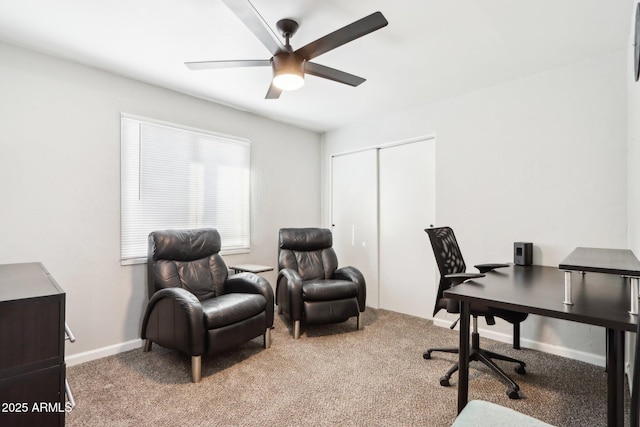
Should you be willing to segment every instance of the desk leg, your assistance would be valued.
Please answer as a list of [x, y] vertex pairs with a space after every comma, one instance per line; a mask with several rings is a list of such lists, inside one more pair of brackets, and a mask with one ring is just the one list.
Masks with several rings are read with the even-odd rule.
[[573, 305], [572, 298], [572, 281], [571, 283], [572, 276], [571, 271], [564, 271], [565, 284], [564, 291], [564, 299], [563, 303], [566, 305]]
[[631, 299], [631, 304], [630, 313], [634, 315], [638, 315], [638, 297], [640, 282], [640, 278], [636, 277], [630, 277]]
[[[640, 410], [638, 402], [639, 402], [640, 386], [640, 375], [635, 371], [632, 380], [632, 392], [630, 406], [630, 427], [639, 427], [639, 414]], [[635, 350], [635, 354], [640, 356], [640, 330], [636, 330]]]
[[607, 425], [610, 427], [624, 427], [624, 349], [625, 345], [624, 340], [624, 331], [607, 328], [607, 358], [609, 363], [607, 371]]
[[460, 340], [459, 345], [459, 373], [458, 396], [458, 414], [462, 411], [466, 405], [468, 400], [469, 365], [469, 355], [470, 351], [469, 344], [470, 316], [470, 304], [467, 302], [461, 301], [460, 324], [460, 332], [459, 336]]

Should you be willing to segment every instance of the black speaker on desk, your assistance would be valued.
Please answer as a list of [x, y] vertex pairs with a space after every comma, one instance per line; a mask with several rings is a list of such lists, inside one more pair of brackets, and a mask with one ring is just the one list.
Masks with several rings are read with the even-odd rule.
[[514, 264], [527, 266], [532, 265], [533, 251], [533, 244], [530, 242], [514, 242]]

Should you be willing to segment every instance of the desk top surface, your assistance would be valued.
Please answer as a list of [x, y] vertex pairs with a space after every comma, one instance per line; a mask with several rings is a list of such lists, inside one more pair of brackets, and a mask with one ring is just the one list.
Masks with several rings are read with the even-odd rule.
[[631, 250], [623, 249], [615, 249], [593, 248], [578, 247], [559, 264], [559, 268], [563, 270], [583, 271], [635, 276], [640, 276], [640, 262], [636, 257]]
[[468, 281], [445, 291], [445, 297], [471, 302], [482, 302], [493, 307], [557, 318], [610, 328], [635, 332], [638, 318], [628, 312], [630, 305], [630, 282], [619, 276], [609, 274], [593, 273], [576, 276], [573, 281], [573, 305], [564, 305], [564, 272], [554, 267], [513, 265], [486, 273], [485, 277]]

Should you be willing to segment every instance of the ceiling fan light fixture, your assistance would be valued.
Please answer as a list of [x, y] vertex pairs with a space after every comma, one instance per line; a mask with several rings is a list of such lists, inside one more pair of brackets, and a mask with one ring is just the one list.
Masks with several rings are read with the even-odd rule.
[[280, 73], [282, 74], [275, 75], [273, 79], [273, 84], [278, 88], [282, 90], [290, 91], [295, 90], [301, 88], [304, 84], [304, 79], [301, 75], [294, 73]]
[[273, 72], [273, 85], [282, 90], [290, 91], [298, 89], [304, 85], [304, 60], [292, 53], [284, 53], [274, 56], [272, 60]]

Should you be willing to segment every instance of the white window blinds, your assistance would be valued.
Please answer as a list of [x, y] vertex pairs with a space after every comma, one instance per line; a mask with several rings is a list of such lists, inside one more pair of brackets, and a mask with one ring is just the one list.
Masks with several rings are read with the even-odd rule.
[[123, 264], [133, 263], [147, 256], [148, 234], [153, 230], [213, 227], [219, 231], [222, 239], [222, 250], [227, 253], [249, 251], [250, 244], [250, 143], [246, 141], [198, 130], [122, 115], [121, 127], [121, 260]]

